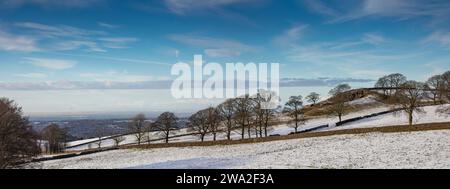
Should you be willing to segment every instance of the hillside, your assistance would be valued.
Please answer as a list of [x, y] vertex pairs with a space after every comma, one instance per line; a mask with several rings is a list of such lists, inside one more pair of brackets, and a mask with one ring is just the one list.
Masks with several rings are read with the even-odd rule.
[[341, 135], [313, 138], [287, 140], [249, 144], [218, 146], [145, 149], [130, 149], [116, 150], [71, 158], [67, 159], [47, 161], [41, 163], [42, 168], [132, 168], [146, 168], [150, 169], [167, 168], [221, 168], [225, 169], [240, 168], [350, 168], [450, 168], [450, 130], [436, 130], [430, 131], [395, 133], [376, 133]]
[[[394, 112], [349, 123], [336, 127], [335, 126], [338, 121], [338, 117], [325, 115], [319, 116], [311, 116], [305, 123], [299, 127], [299, 131], [311, 129], [323, 125], [328, 125], [327, 127], [319, 129], [318, 131], [353, 128], [371, 127], [393, 125], [405, 125], [408, 123], [405, 115], [400, 112]], [[352, 108], [353, 111], [343, 117], [343, 120], [391, 110], [392, 106], [380, 102], [372, 95], [368, 95], [346, 103], [358, 108]], [[429, 106], [423, 107], [426, 113], [422, 115], [416, 115], [415, 124], [425, 123], [446, 122], [450, 122], [450, 117], [436, 113], [436, 110], [443, 106], [439, 105]], [[67, 145], [67, 151], [77, 151], [97, 148], [97, 138], [93, 138], [77, 141], [69, 142]], [[169, 142], [176, 142], [199, 141], [198, 136], [192, 134], [192, 132], [187, 129], [180, 129], [171, 133]], [[269, 131], [269, 135], [287, 135], [295, 130], [288, 124], [284, 123], [288, 119], [285, 115], [278, 118], [280, 124], [275, 124]], [[162, 137], [159, 132], [151, 132], [150, 135], [151, 143], [158, 143], [163, 142]], [[136, 143], [135, 137], [132, 133], [128, 135], [124, 135], [125, 141], [121, 143], [121, 145], [132, 144]], [[100, 147], [110, 147], [114, 146], [114, 141], [109, 137], [105, 137], [108, 139], [103, 140]], [[232, 139], [237, 140], [241, 138], [239, 131], [237, 130], [231, 134]], [[222, 140], [226, 138], [225, 133], [220, 133], [216, 136], [218, 140]], [[212, 135], [206, 135], [205, 140], [212, 140]], [[253, 132], [251, 136], [255, 137]], [[325, 107], [323, 106], [315, 106], [318, 107]]]

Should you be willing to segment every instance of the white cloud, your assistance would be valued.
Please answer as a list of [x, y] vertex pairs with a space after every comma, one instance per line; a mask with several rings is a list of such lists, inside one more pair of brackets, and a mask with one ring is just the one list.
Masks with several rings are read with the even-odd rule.
[[103, 2], [103, 0], [63, 0], [65, 1], [57, 0], [0, 0], [0, 8], [15, 8], [27, 5], [36, 5], [45, 8], [54, 7], [79, 8], [90, 7], [88, 6], [99, 4]]
[[437, 43], [445, 46], [450, 45], [450, 32], [439, 31], [435, 31], [437, 32], [434, 32], [424, 39], [424, 42], [429, 43]]
[[116, 25], [103, 22], [98, 22], [98, 24], [99, 26], [111, 29], [115, 29], [121, 27], [118, 25]]
[[374, 33], [368, 33], [364, 34], [364, 35], [362, 39], [363, 42], [374, 45], [378, 45], [382, 43], [386, 42], [386, 40], [382, 35]]
[[303, 1], [306, 6], [314, 12], [316, 12], [323, 15], [330, 16], [334, 16], [338, 15], [338, 12], [335, 10], [329, 7], [324, 3], [320, 0], [305, 0]]
[[432, 24], [441, 23], [447, 23], [450, 19], [450, 1], [444, 0], [422, 1], [424, 0], [362, 0], [355, 3], [350, 2], [334, 1], [345, 6], [330, 7], [325, 1], [315, 0], [303, 0], [304, 4], [312, 11], [319, 14], [324, 15], [329, 17], [328, 23], [334, 23], [345, 22], [367, 18], [377, 18], [388, 17], [395, 21], [417, 18], [426, 18], [427, 22]]
[[11, 51], [22, 51], [26, 52], [35, 51], [41, 50], [37, 47], [36, 39], [29, 37], [16, 35], [4, 32], [0, 30], [0, 50]]
[[98, 43], [91, 41], [64, 41], [60, 42], [55, 42], [57, 43], [53, 46], [55, 47], [49, 47], [53, 50], [72, 50], [84, 48], [88, 50], [88, 51], [97, 52], [106, 52], [106, 50], [105, 49], [100, 47]]
[[107, 38], [100, 38], [99, 40], [103, 42], [103, 46], [107, 47], [108, 48], [112, 48], [116, 49], [121, 48], [127, 48], [127, 45], [130, 43], [138, 41], [138, 39], [137, 38], [125, 37], [109, 37]]
[[192, 11], [201, 10], [215, 10], [227, 6], [235, 4], [246, 3], [251, 2], [255, 2], [255, 0], [219, 0], [209, 1], [187, 0], [164, 0], [165, 4], [170, 11], [176, 14], [178, 14], [182, 15]]
[[[360, 77], [366, 74], [368, 76], [378, 76], [385, 72], [381, 70], [383, 65], [387, 62], [398, 63], [402, 63], [414, 61], [421, 54], [416, 52], [405, 53], [397, 52], [393, 52], [388, 49], [380, 48], [361, 48], [360, 44], [365, 44], [365, 42], [357, 41], [355, 42], [347, 42], [349, 43], [336, 42], [318, 43], [293, 47], [288, 51], [285, 54], [288, 60], [294, 62], [307, 66], [313, 66], [315, 70], [322, 71], [322, 70], [333, 71], [336, 75], [339, 71], [353, 77]], [[369, 69], [374, 70], [373, 74], [363, 71]]]
[[402, 20], [420, 17], [429, 17], [433, 18], [433, 21], [442, 21], [449, 20], [450, 12], [448, 11], [450, 8], [450, 2], [445, 0], [428, 1], [414, 0], [364, 0], [361, 5], [354, 9], [350, 10], [346, 13], [338, 16], [333, 19], [332, 22], [342, 22], [354, 20], [363, 18], [368, 17], [394, 17]]
[[59, 25], [55, 26], [37, 23], [31, 22], [25, 22], [21, 23], [16, 23], [15, 25], [22, 28], [29, 29], [35, 33], [42, 35], [40, 36], [51, 37], [62, 37], [81, 38], [85, 38], [94, 35], [105, 35], [106, 33], [102, 31], [91, 30], [87, 30], [71, 26], [63, 25]]
[[110, 36], [107, 32], [94, 30], [88, 30], [76, 27], [64, 25], [49, 25], [31, 22], [22, 22], [20, 23], [15, 23], [15, 26], [20, 28], [23, 33], [35, 36], [35, 41], [39, 42], [41, 49], [56, 51], [63, 51], [80, 49], [92, 52], [105, 52], [109, 49], [128, 48], [130, 44], [137, 41], [137, 38], [127, 37], [120, 37]]
[[120, 82], [140, 82], [156, 80], [160, 80], [162, 78], [155, 77], [150, 75], [146, 75], [130, 74], [125, 70], [120, 72], [114, 70], [110, 70], [110, 71], [99, 73], [81, 73], [80, 75], [81, 77], [85, 77], [95, 81], [99, 81]]
[[202, 48], [204, 48], [204, 53], [209, 56], [216, 57], [222, 56], [220, 57], [229, 56], [238, 56], [246, 52], [255, 52], [259, 48], [249, 45], [245, 44], [235, 40], [229, 39], [216, 38], [199, 36], [187, 35], [181, 35], [175, 34], [177, 35], [170, 35], [169, 38], [170, 39], [177, 42]]
[[207, 56], [212, 57], [230, 57], [237, 56], [241, 55], [241, 52], [237, 50], [227, 49], [205, 49], [204, 52]]
[[273, 40], [275, 44], [281, 45], [285, 46], [286, 45], [292, 44], [298, 41], [300, 38], [305, 29], [309, 26], [306, 25], [296, 25], [286, 30], [281, 34], [275, 37]]
[[54, 59], [36, 58], [24, 58], [26, 61], [26, 63], [32, 64], [32, 65], [44, 68], [56, 70], [62, 70], [71, 68], [77, 64], [77, 62], [75, 61], [70, 60]]
[[25, 73], [23, 74], [14, 74], [14, 76], [28, 78], [36, 79], [45, 78], [47, 77], [47, 74], [41, 73]]

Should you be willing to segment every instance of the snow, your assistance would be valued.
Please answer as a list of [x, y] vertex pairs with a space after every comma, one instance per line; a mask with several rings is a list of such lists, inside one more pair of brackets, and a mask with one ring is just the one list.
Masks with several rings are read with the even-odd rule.
[[368, 95], [368, 96], [351, 101], [346, 104], [351, 105], [365, 105], [382, 104], [376, 99], [378, 98], [372, 95]]
[[[313, 119], [307, 121], [304, 125], [300, 125], [298, 129], [300, 131], [322, 125], [328, 124], [330, 127], [318, 130], [317, 131], [345, 129], [371, 127], [395, 125], [403, 125], [408, 124], [406, 115], [402, 114], [396, 115], [392, 113], [349, 123], [339, 127], [334, 127], [335, 123], [338, 122], [337, 116], [327, 117], [320, 117]], [[436, 109], [441, 106], [428, 106], [423, 108], [426, 112], [426, 114], [415, 117], [414, 123], [450, 122], [450, 118], [436, 113]], [[343, 116], [343, 120], [356, 117], [363, 116], [388, 110], [391, 108], [383, 105], [377, 107], [371, 108], [351, 113], [347, 115]], [[286, 135], [294, 131], [295, 129], [286, 124], [281, 124], [271, 128], [267, 134], [272, 135], [277, 134], [282, 135]], [[199, 137], [194, 135], [189, 135], [187, 136], [183, 136], [171, 138], [170, 137], [169, 142], [178, 142], [199, 141]], [[75, 151], [84, 150], [92, 148], [97, 148], [96, 142], [91, 144], [87, 144], [67, 149], [67, 151]], [[370, 96], [363, 98], [351, 102], [361, 104], [373, 103], [373, 97]], [[136, 139], [134, 135], [125, 135], [125, 140], [120, 144], [132, 144], [136, 143]], [[164, 142], [158, 132], [150, 132], [151, 139], [160, 139], [162, 140], [150, 142], [153, 143], [159, 143]], [[101, 147], [110, 147], [114, 146], [114, 141], [111, 139], [102, 140]], [[176, 132], [172, 132], [170, 136], [182, 135], [189, 133], [187, 129], [181, 129]], [[240, 129], [233, 131], [231, 137], [233, 139], [241, 139]], [[227, 139], [225, 133], [219, 133], [217, 136], [217, 140]], [[210, 134], [205, 136], [205, 140], [209, 141], [213, 139], [212, 135]], [[77, 143], [81, 144], [83, 142], [75, 141], [70, 146]], [[85, 141], [94, 141], [97, 139], [86, 139]], [[255, 137], [254, 133], [251, 137]], [[247, 139], [247, 132], [245, 136]]]
[[[333, 130], [346, 129], [357, 128], [374, 127], [378, 127], [394, 125], [408, 125], [408, 119], [407, 115], [403, 112], [396, 112], [365, 119], [349, 123], [342, 126], [329, 129], [323, 129], [326, 130]], [[414, 113], [413, 124], [432, 123], [443, 122], [450, 122], [450, 117], [446, 115], [442, 115], [436, 112], [437, 109], [443, 107], [440, 105], [435, 106], [427, 106], [423, 108], [426, 113], [420, 114]], [[444, 105], [447, 107], [450, 105]]]
[[137, 168], [181, 168], [185, 169], [196, 168], [223, 168], [227, 169], [242, 168], [450, 168], [450, 130], [436, 130], [430, 131], [391, 133], [378, 133], [339, 135], [323, 137], [297, 139], [250, 144], [209, 146], [205, 147], [161, 148], [153, 149], [127, 149], [108, 151], [65, 159], [47, 161], [41, 162], [42, 168]]

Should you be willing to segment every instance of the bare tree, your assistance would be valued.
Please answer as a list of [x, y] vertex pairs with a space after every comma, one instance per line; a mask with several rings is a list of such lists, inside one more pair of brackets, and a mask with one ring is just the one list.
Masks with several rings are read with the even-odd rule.
[[419, 82], [413, 81], [408, 81], [401, 85], [401, 89], [397, 91], [396, 98], [396, 102], [402, 107], [402, 111], [403, 111], [407, 114], [408, 118], [408, 122], [410, 126], [412, 126], [414, 113], [424, 113], [423, 109], [420, 105], [421, 100], [424, 96], [424, 86], [425, 84]]
[[228, 99], [217, 107], [218, 112], [219, 110], [221, 120], [223, 121], [226, 128], [226, 135], [228, 140], [231, 140], [231, 133], [235, 126], [234, 115], [235, 117], [235, 112], [234, 99]]
[[315, 92], [311, 92], [308, 96], [306, 96], [307, 101], [310, 103], [312, 103], [312, 105], [314, 105], [320, 100], [320, 96], [319, 94]]
[[393, 74], [387, 75], [380, 78], [375, 85], [375, 87], [378, 87], [385, 88], [384, 91], [387, 96], [391, 97], [396, 94], [395, 92], [397, 87], [398, 88], [402, 86], [401, 85], [407, 81], [407, 78], [403, 75], [399, 73], [395, 73]]
[[144, 114], [138, 114], [133, 118], [131, 123], [129, 126], [130, 133], [131, 131], [135, 137], [137, 142], [139, 146], [144, 138], [146, 122], [146, 118]]
[[116, 136], [112, 138], [114, 142], [114, 144], [116, 147], [120, 145], [120, 143], [121, 143], [127, 139], [123, 136], [121, 135], [118, 136]]
[[255, 101], [256, 103], [254, 104], [256, 111], [259, 128], [259, 134], [261, 138], [263, 135], [263, 130], [264, 132], [264, 136], [267, 137], [268, 135], [269, 122], [275, 117], [275, 114], [280, 107], [278, 104], [279, 100], [279, 98], [275, 92], [266, 90], [259, 90]]
[[426, 81], [426, 83], [425, 88], [428, 89], [428, 93], [431, 94], [431, 99], [432, 99], [434, 104], [437, 104], [439, 100], [440, 102], [442, 98], [442, 97], [441, 93], [444, 86], [444, 81], [442, 75], [435, 75], [431, 77]]
[[207, 112], [204, 110], [200, 110], [189, 117], [189, 121], [188, 126], [191, 130], [195, 131], [199, 136], [202, 142], [204, 141], [204, 138], [206, 134], [210, 131], [210, 125], [207, 120], [208, 118]]
[[161, 132], [164, 134], [165, 138], [165, 143], [168, 143], [169, 139], [170, 132], [175, 129], [177, 128], [177, 124], [178, 118], [171, 112], [165, 112], [158, 116], [158, 117], [155, 123], [155, 127]]
[[253, 110], [255, 115], [255, 119], [256, 125], [254, 126], [255, 130], [256, 137], [262, 137], [262, 133], [264, 124], [264, 111], [263, 106], [264, 100], [259, 93], [253, 98], [254, 103], [253, 104]]
[[294, 121], [294, 126], [295, 132], [298, 132], [298, 127], [302, 124], [304, 124], [304, 115], [302, 110], [303, 106], [303, 102], [301, 94], [297, 96], [291, 96], [285, 105], [285, 110], [292, 119], [293, 123]]
[[389, 84], [388, 77], [386, 76], [382, 76], [384, 77], [379, 78], [375, 84], [375, 87], [382, 88], [383, 90], [383, 94], [387, 96], [389, 95], [388, 93], [388, 89], [386, 89], [390, 87]]
[[207, 114], [207, 123], [209, 124], [210, 132], [212, 133], [213, 137], [213, 141], [216, 141], [216, 136], [219, 128], [220, 122], [220, 116], [219, 112], [216, 108], [212, 107], [210, 107], [206, 109], [205, 110]]
[[[252, 106], [252, 102], [248, 94], [244, 96], [235, 99], [234, 107], [235, 105], [235, 119], [240, 126], [241, 128], [241, 138], [244, 139], [245, 135], [245, 128], [248, 127], [248, 133], [250, 130], [250, 119]], [[250, 133], [247, 134], [250, 136]]]
[[445, 99], [446, 101], [450, 100], [450, 71], [448, 71], [442, 74], [443, 86], [441, 88], [440, 92]]
[[332, 95], [332, 104], [329, 110], [329, 113], [333, 115], [338, 116], [340, 122], [342, 121], [342, 117], [347, 113], [347, 106], [346, 101], [348, 101], [349, 97], [345, 92], [349, 91], [352, 88], [347, 84], [341, 84], [339, 85], [338, 85], [334, 88], [330, 90], [329, 94]]
[[329, 94], [333, 96], [334, 97], [339, 95], [350, 90], [351, 88], [351, 86], [347, 84], [340, 84], [338, 85], [329, 91]]
[[64, 151], [65, 146], [67, 137], [67, 130], [65, 129], [60, 128], [59, 125], [55, 124], [50, 124], [50, 125], [43, 129], [42, 132], [42, 137], [47, 141], [48, 145], [48, 152], [53, 153], [58, 153]]
[[399, 73], [393, 73], [395, 74], [391, 74], [387, 76], [389, 80], [390, 87], [395, 88], [401, 87], [406, 81], [407, 83], [407, 80], [406, 76], [403, 75]]
[[39, 146], [37, 144], [38, 135], [32, 128], [27, 118], [22, 116], [22, 111], [20, 107], [11, 100], [4, 98], [0, 98], [0, 169], [11, 168], [15, 167], [16, 163], [24, 161], [29, 160], [39, 154], [40, 152]]
[[144, 137], [146, 137], [146, 140], [149, 145], [151, 142], [152, 133], [154, 130], [154, 125], [153, 123], [149, 123], [147, 124], [146, 124], [145, 128], [146, 134], [145, 132]]
[[97, 142], [96, 143], [98, 148], [101, 148], [101, 145], [103, 141], [103, 138], [106, 134], [106, 130], [102, 127], [97, 127], [95, 130], [95, 135], [97, 139]]

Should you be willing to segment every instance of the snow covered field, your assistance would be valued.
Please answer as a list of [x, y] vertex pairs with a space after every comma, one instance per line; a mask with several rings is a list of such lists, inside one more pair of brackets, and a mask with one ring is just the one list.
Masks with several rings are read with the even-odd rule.
[[[407, 115], [403, 112], [398, 112], [396, 113], [391, 113], [374, 117], [361, 120], [342, 125], [343, 126], [333, 128], [325, 129], [323, 130], [333, 130], [346, 129], [357, 128], [374, 127], [378, 127], [394, 125], [408, 125], [408, 120]], [[425, 112], [423, 114], [419, 114], [415, 113], [414, 116], [413, 124], [431, 123], [444, 122], [450, 122], [450, 115], [443, 115], [435, 112], [436, 110], [442, 106], [438, 105], [436, 106], [427, 106], [423, 108]], [[445, 105], [446, 108], [450, 105]]]
[[[339, 127], [334, 127], [334, 125], [338, 120], [337, 116], [329, 117], [323, 117], [309, 120], [303, 125], [299, 126], [299, 131], [322, 125], [329, 124], [331, 127], [319, 130], [319, 131], [332, 130], [356, 128], [373, 127], [395, 125], [404, 125], [408, 124], [406, 115], [402, 113], [397, 114], [392, 113], [370, 118], [346, 124]], [[426, 123], [445, 122], [450, 122], [450, 117], [442, 115], [436, 113], [436, 109], [441, 106], [428, 106], [423, 108], [426, 113], [421, 115], [415, 115], [414, 124]], [[360, 111], [351, 113], [342, 117], [343, 119], [347, 119], [371, 114], [388, 110], [391, 108], [384, 106], [367, 109]], [[295, 130], [287, 124], [280, 124], [270, 129], [269, 134], [275, 134], [286, 135]], [[168, 141], [172, 142], [200, 141], [199, 140], [198, 136], [192, 135], [184, 136], [172, 138]], [[92, 148], [97, 148], [97, 144], [93, 143], [91, 144], [87, 144], [67, 149], [67, 151], [73, 151], [84, 150]], [[121, 144], [130, 144], [136, 142], [134, 135], [125, 135], [125, 140]], [[102, 141], [101, 147], [110, 147], [114, 145], [114, 141], [110, 139]], [[73, 146], [73, 145], [96, 140], [97, 139], [84, 139], [86, 140], [72, 142], [67, 146]], [[374, 103], [370, 97], [359, 101], [354, 101], [352, 102], [360, 104], [363, 103]], [[185, 134], [189, 132], [185, 129], [180, 130], [172, 133], [171, 136]], [[237, 131], [232, 133], [232, 139], [241, 139], [241, 134]], [[163, 138], [157, 132], [152, 132], [150, 138], [154, 139]], [[219, 133], [217, 136], [217, 140], [226, 139], [225, 133]], [[207, 135], [204, 140], [212, 140], [212, 135]], [[151, 143], [164, 142], [162, 140]]]
[[155, 168], [287, 168], [450, 168], [450, 130], [395, 133], [375, 133], [352, 135], [340, 135], [324, 137], [299, 139], [249, 144], [218, 146], [150, 149], [135, 149], [117, 150], [98, 153], [65, 159], [41, 162], [42, 168]]

